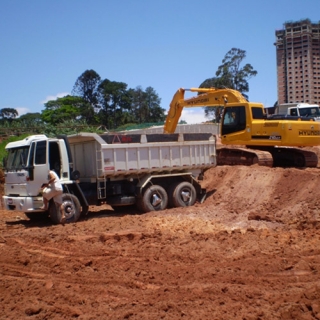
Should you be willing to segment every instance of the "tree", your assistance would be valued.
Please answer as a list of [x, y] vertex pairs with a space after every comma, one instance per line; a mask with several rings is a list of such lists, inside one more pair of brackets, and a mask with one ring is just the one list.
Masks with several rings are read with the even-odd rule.
[[53, 100], [48, 101], [45, 105], [45, 110], [42, 111], [41, 115], [41, 119], [45, 122], [49, 124], [56, 125], [60, 124], [66, 120], [73, 119], [80, 119], [82, 116], [82, 110], [86, 108], [87, 102], [83, 98], [67, 95], [67, 96]]
[[165, 120], [165, 109], [161, 108], [160, 106], [161, 100], [155, 90], [151, 87], [147, 87], [145, 92], [146, 94], [146, 99], [148, 111], [147, 118], [147, 122], [161, 122]]
[[99, 96], [99, 100], [102, 108], [99, 112], [99, 118], [103, 125], [106, 125], [108, 129], [113, 129], [124, 124], [131, 122], [134, 117], [134, 115], [128, 111], [130, 111], [132, 99], [127, 89], [127, 84], [121, 82], [111, 81], [105, 78], [100, 84], [98, 90]]
[[214, 78], [209, 78], [202, 82], [199, 87], [202, 88], [207, 88], [218, 87], [219, 83], [219, 79], [216, 77], [212, 77]]
[[41, 115], [38, 111], [37, 113], [27, 113], [20, 116], [17, 120], [21, 121], [22, 122], [40, 122], [41, 120]]
[[[249, 92], [249, 87], [248, 80], [252, 77], [257, 75], [257, 71], [252, 68], [251, 64], [246, 64], [241, 68], [241, 64], [246, 57], [246, 51], [237, 48], [233, 48], [227, 53], [222, 61], [222, 65], [219, 66], [216, 72], [216, 77], [207, 79], [199, 87], [205, 87], [209, 85], [209, 87], [215, 87], [220, 88], [225, 87], [229, 88], [234, 89], [240, 92], [247, 98], [248, 98], [246, 93]], [[205, 107], [205, 111], [206, 117], [213, 113], [218, 121], [217, 118], [222, 111], [218, 109], [213, 107]]]
[[86, 118], [88, 123], [96, 123], [95, 114], [99, 109], [100, 107], [98, 103], [99, 102], [98, 95], [98, 88], [101, 82], [101, 78], [98, 73], [93, 70], [86, 70], [82, 75], [78, 77], [73, 88], [72, 93], [81, 97], [88, 102], [82, 110], [82, 115]]
[[139, 123], [161, 122], [165, 120], [165, 109], [161, 108], [160, 105], [161, 100], [155, 90], [151, 87], [147, 87], [144, 92], [140, 85], [134, 89], [130, 89], [129, 91], [131, 98], [131, 111], [135, 114], [134, 122]]
[[249, 91], [249, 87], [248, 80], [253, 76], [257, 76], [257, 71], [252, 68], [251, 64], [246, 64], [241, 68], [240, 66], [242, 62], [246, 57], [246, 51], [236, 48], [232, 48], [225, 56], [222, 62], [223, 64], [219, 66], [216, 75], [221, 81], [219, 82], [230, 88], [237, 90], [241, 92], [242, 94]]
[[8, 121], [10, 122], [18, 116], [18, 111], [16, 109], [12, 108], [2, 108], [4, 109], [0, 109], [0, 117], [2, 124], [4, 121]]
[[146, 94], [143, 90], [141, 86], [139, 86], [134, 89], [129, 89], [129, 93], [132, 99], [131, 110], [134, 115], [134, 119], [133, 122], [138, 123], [140, 123], [147, 122], [148, 114], [148, 107], [146, 98]]
[[36, 127], [40, 124], [42, 123], [41, 116], [41, 114], [39, 113], [27, 113], [25, 114], [20, 116], [19, 118], [15, 119], [15, 122], [18, 122], [21, 126], [28, 127]]

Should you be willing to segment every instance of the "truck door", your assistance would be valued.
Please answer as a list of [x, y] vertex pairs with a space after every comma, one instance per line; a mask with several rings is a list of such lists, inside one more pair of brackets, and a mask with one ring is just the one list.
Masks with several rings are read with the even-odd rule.
[[28, 164], [29, 176], [29, 180], [27, 184], [27, 192], [29, 196], [34, 196], [38, 195], [41, 189], [42, 184], [48, 181], [49, 165], [48, 160], [47, 162], [48, 156], [48, 141], [44, 140], [40, 141], [36, 141], [31, 144], [30, 153]]
[[57, 141], [49, 141], [49, 150], [48, 154], [49, 164], [50, 170], [52, 170], [56, 172], [60, 179], [61, 177], [61, 162], [60, 151], [59, 146]]

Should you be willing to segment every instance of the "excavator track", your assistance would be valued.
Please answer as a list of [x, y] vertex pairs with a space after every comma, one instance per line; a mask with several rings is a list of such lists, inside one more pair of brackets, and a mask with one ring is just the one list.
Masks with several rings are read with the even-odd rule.
[[217, 150], [217, 165], [244, 165], [249, 166], [255, 164], [262, 166], [266, 166], [271, 167], [273, 166], [273, 158], [271, 153], [267, 151], [256, 150], [252, 150], [244, 148], [232, 148], [224, 147]]
[[317, 167], [318, 165], [318, 158], [317, 154], [311, 151], [304, 150], [300, 150], [303, 154], [306, 162], [305, 163], [305, 167]]
[[247, 148], [229, 147], [222, 147], [217, 150], [217, 165], [244, 165], [249, 166], [255, 164], [262, 166], [275, 167], [295, 167], [299, 168], [304, 167], [317, 167], [318, 163], [318, 158], [317, 154], [311, 151], [300, 149], [302, 148], [284, 147], [260, 147], [262, 146], [254, 147], [248, 146]]
[[318, 158], [317, 154], [311, 151], [305, 150], [300, 148], [286, 147], [274, 147], [271, 151], [274, 161], [274, 166], [281, 167], [317, 167], [318, 163]]

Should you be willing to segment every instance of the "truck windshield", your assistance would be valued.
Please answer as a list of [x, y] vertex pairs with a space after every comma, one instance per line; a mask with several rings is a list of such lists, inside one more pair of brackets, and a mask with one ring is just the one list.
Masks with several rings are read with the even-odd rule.
[[29, 149], [29, 145], [24, 147], [14, 148], [8, 150], [8, 154], [5, 165], [5, 169], [8, 170], [20, 170], [26, 166]]
[[320, 109], [315, 107], [309, 107], [307, 108], [303, 108], [299, 109], [300, 113], [301, 116], [314, 117], [320, 117]]

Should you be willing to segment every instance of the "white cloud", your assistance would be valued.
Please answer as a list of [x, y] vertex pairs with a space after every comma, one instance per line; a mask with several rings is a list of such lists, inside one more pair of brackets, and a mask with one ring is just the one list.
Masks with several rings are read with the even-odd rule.
[[[62, 92], [64, 93], [59, 93], [55, 95], [51, 95], [46, 97], [44, 100], [39, 103], [40, 104], [42, 105], [51, 100], [55, 100], [58, 98], [64, 97], [71, 94], [68, 92]], [[14, 109], [16, 109], [18, 113], [18, 117], [19, 117], [25, 114], [29, 113], [33, 113], [37, 112], [41, 113], [41, 110], [30, 110], [29, 108], [25, 107], [18, 107]]]
[[30, 113], [31, 112], [30, 109], [29, 109], [25, 107], [17, 107], [19, 108], [14, 108], [16, 109], [18, 113], [18, 117], [27, 113]]
[[66, 96], [71, 94], [68, 92], [62, 92], [64, 93], [59, 93], [55, 95], [51, 95], [46, 97], [44, 101], [43, 99], [40, 103], [40, 104], [44, 104], [49, 101], [52, 100], [56, 100], [57, 98], [61, 98]]
[[192, 108], [193, 109], [188, 108], [184, 108], [182, 111], [182, 114], [179, 121], [182, 120], [186, 121], [188, 125], [189, 124], [195, 124], [205, 122], [210, 120], [209, 118], [205, 118], [204, 112], [203, 108], [196, 108], [198, 109]]

